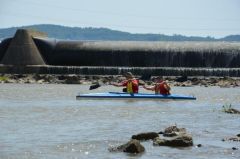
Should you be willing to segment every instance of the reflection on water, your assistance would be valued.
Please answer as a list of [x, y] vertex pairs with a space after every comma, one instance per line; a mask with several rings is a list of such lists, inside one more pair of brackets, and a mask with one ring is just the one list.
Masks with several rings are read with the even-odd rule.
[[108, 86], [104, 86], [92, 91], [88, 91], [89, 85], [54, 85], [48, 84], [44, 85], [28, 84], [1, 84], [0, 103], [0, 158], [89, 158], [129, 158], [133, 157], [123, 153], [112, 153], [108, 152], [108, 147], [112, 145], [118, 145], [127, 142], [133, 134], [149, 131], [159, 132], [165, 128], [176, 123], [180, 127], [185, 127], [193, 135], [194, 145], [200, 144], [204, 145], [199, 148], [196, 147], [180, 149], [165, 147], [153, 147], [151, 141], [142, 143], [146, 149], [145, 153], [134, 158], [205, 158], [240, 158], [240, 150], [233, 151], [231, 147], [236, 147], [240, 148], [240, 143], [234, 142], [222, 142], [220, 139], [238, 134], [240, 126], [239, 115], [224, 114], [221, 110], [223, 104], [232, 104], [235, 108], [240, 109], [240, 88], [196, 87], [173, 87], [173, 93], [191, 95], [196, 95], [197, 101], [153, 101], [149, 100], [145, 101], [103, 100], [76, 100], [75, 96], [79, 92], [83, 93], [92, 92], [118, 91], [120, 88]]

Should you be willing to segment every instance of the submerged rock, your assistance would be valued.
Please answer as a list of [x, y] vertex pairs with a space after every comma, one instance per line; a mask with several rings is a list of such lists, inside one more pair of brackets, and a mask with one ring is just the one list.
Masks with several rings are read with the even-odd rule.
[[132, 136], [132, 139], [141, 140], [152, 140], [157, 137], [159, 137], [159, 134], [155, 132], [148, 132], [144, 133], [140, 133]]
[[240, 111], [236, 109], [232, 108], [225, 110], [224, 112], [232, 114], [240, 114]]
[[235, 135], [237, 136], [229, 137], [221, 140], [224, 141], [235, 141], [240, 142], [240, 134]]
[[112, 147], [108, 149], [111, 152], [120, 152], [135, 153], [141, 153], [145, 151], [145, 149], [141, 144], [139, 140], [131, 139], [133, 140], [131, 140], [125, 144], [115, 147]]
[[184, 147], [193, 146], [193, 140], [191, 135], [187, 134], [184, 134], [177, 136], [170, 139], [163, 139], [159, 138], [159, 137], [154, 139], [153, 144], [155, 146], [163, 146], [178, 147]]

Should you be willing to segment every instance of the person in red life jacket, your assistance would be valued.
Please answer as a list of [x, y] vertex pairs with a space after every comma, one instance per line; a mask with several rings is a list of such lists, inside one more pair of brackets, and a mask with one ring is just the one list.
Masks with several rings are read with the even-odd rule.
[[155, 94], [170, 95], [170, 91], [171, 89], [169, 85], [163, 80], [163, 77], [158, 77], [155, 79], [155, 83], [154, 86], [146, 87], [144, 84], [143, 88], [147, 90], [150, 90], [155, 91]]
[[128, 72], [124, 74], [124, 75], [126, 79], [127, 80], [122, 81], [124, 82], [118, 83], [112, 83], [112, 85], [119, 87], [125, 86], [126, 87], [126, 91], [124, 92], [131, 93], [138, 93], [138, 83], [139, 83], [137, 79], [136, 80], [131, 72]]

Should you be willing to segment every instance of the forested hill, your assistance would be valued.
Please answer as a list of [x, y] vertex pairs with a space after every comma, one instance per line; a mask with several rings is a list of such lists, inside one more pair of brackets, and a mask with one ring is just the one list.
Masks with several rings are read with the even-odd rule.
[[216, 39], [211, 37], [203, 37], [191, 36], [191, 37], [180, 35], [176, 35], [170, 36], [162, 34], [133, 34], [126, 32], [118, 31], [105, 28], [92, 28], [90, 27], [86, 28], [74, 27], [70, 27], [55, 25], [41, 24], [43, 25], [35, 25], [20, 27], [16, 27], [0, 29], [0, 40], [2, 40], [6, 38], [11, 37], [15, 34], [16, 30], [20, 28], [28, 28], [39, 31], [47, 33], [47, 36], [51, 38], [61, 39], [76, 40], [112, 40], [145, 41], [240, 41], [240, 35], [231, 35], [220, 39]]

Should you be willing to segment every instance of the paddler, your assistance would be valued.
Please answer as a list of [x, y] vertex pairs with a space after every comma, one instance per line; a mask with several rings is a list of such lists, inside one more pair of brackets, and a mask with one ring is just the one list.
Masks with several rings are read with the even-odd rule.
[[125, 86], [126, 88], [125, 87], [126, 91], [124, 92], [131, 93], [138, 93], [138, 83], [139, 83], [137, 79], [136, 80], [131, 72], [126, 72], [124, 75], [124, 77], [127, 79], [125, 80], [120, 83], [112, 83], [112, 85], [119, 87]]
[[155, 91], [155, 94], [170, 95], [170, 91], [171, 89], [169, 85], [168, 85], [166, 81], [163, 80], [163, 77], [160, 76], [155, 79], [155, 84], [152, 86], [148, 86], [148, 87], [144, 85], [143, 88], [147, 90]]

